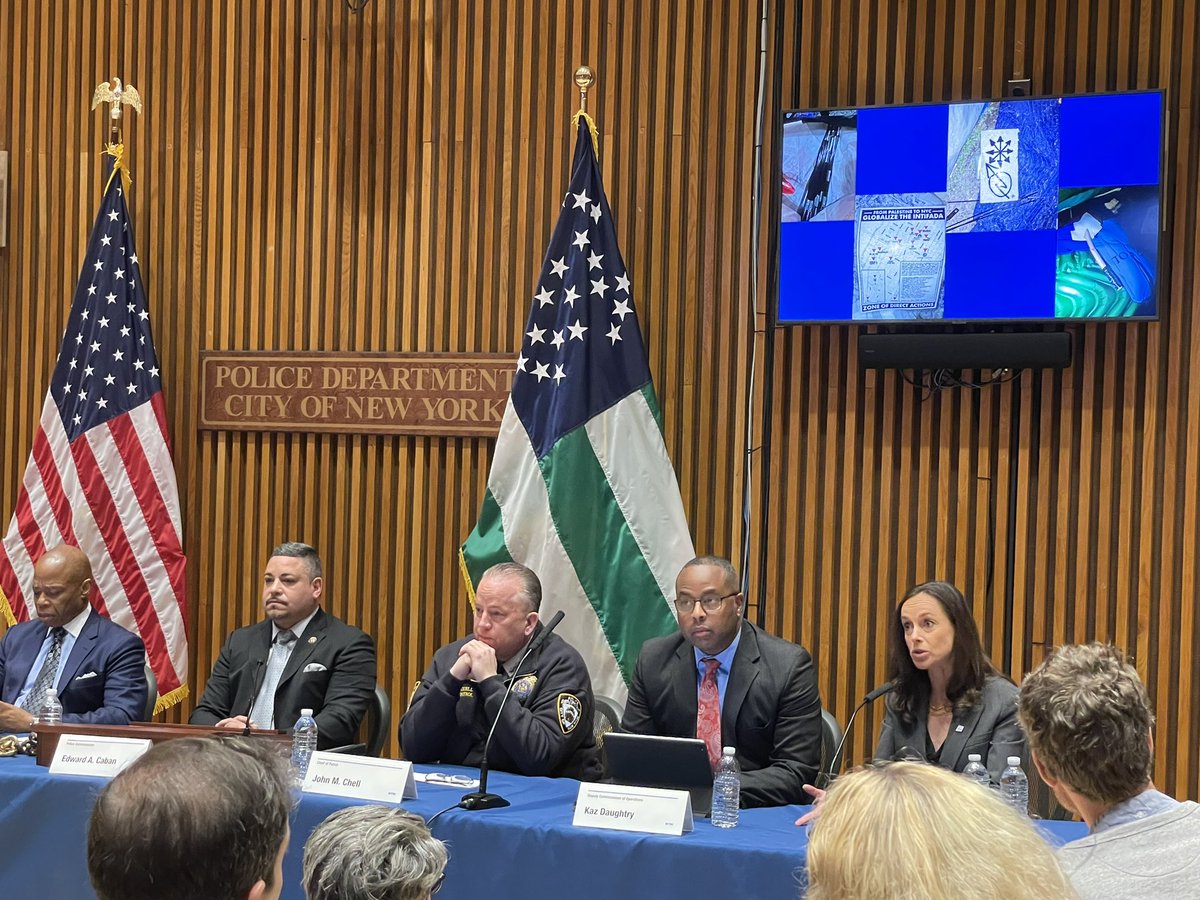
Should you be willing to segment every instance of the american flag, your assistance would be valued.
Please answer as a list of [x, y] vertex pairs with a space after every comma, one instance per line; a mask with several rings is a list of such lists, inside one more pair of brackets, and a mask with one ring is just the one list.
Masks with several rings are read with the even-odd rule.
[[581, 116], [570, 182], [535, 286], [510, 399], [502, 422], [479, 520], [460, 551], [460, 563], [473, 588], [489, 565], [511, 559], [533, 568], [543, 582], [544, 610], [561, 609], [568, 613], [559, 632], [583, 654], [596, 692], [623, 701], [643, 641], [676, 628], [671, 608], [676, 574], [694, 554], [675, 475], [662, 438], [660, 413], [633, 302], [631, 281], [621, 256], [587, 118]]
[[30, 588], [34, 561], [46, 550], [63, 542], [80, 547], [89, 556], [94, 574], [93, 607], [143, 638], [159, 686], [159, 710], [186, 696], [185, 558], [181, 546], [180, 506], [168, 435], [159, 365], [152, 337], [141, 271], [125, 200], [120, 145], [105, 150], [114, 161], [95, 223], [13, 517], [0, 550], [0, 609], [13, 623], [35, 616]]

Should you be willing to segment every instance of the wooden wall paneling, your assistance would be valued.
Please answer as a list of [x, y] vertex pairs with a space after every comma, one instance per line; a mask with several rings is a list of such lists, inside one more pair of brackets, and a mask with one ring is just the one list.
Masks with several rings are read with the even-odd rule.
[[[1168, 87], [1168, 291], [1161, 324], [1072, 328], [1079, 349], [1072, 369], [981, 392], [926, 399], [894, 373], [859, 372], [855, 329], [766, 329], [770, 270], [749, 255], [759, 6], [662, 2], [371, 4], [354, 16], [339, 3], [173, 4], [69, 1], [50, 7], [8, 5], [0, 10], [0, 72], [15, 89], [0, 96], [0, 144], [11, 152], [10, 243], [0, 254], [0, 351], [23, 364], [6, 367], [0, 392], [9, 414], [0, 447], [0, 501], [12, 510], [99, 194], [103, 121], [85, 110], [91, 87], [117, 73], [137, 84], [148, 110], [126, 126], [134, 180], [130, 199], [163, 370], [184, 513], [194, 694], [230, 629], [259, 618], [259, 571], [273, 543], [298, 535], [317, 543], [327, 561], [331, 608], [373, 631], [380, 648], [380, 674], [399, 711], [434, 648], [470, 627], [453, 552], [471, 527], [487, 480], [491, 440], [201, 433], [195, 429], [200, 348], [515, 351], [570, 163], [575, 64], [598, 68], [591, 108], [601, 129], [601, 165], [663, 409], [666, 436], [698, 548], [739, 554], [742, 479], [752, 477], [750, 595], [765, 598], [769, 628], [812, 649], [826, 702], [844, 720], [859, 697], [885, 677], [887, 621], [898, 595], [922, 577], [950, 576], [971, 595], [991, 653], [1019, 674], [1063, 640], [1114, 639], [1134, 650], [1159, 713], [1158, 769], [1163, 788], [1197, 795], [1195, 578], [1199, 402], [1185, 386], [1200, 351], [1196, 303], [1196, 7], [1185, 0], [1111, 0], [1088, 7], [1057, 0], [952, 3], [947, 0], [780, 0], [771, 4], [765, 113], [763, 256], [770, 258], [778, 106], [832, 106], [999, 96], [1009, 76], [1027, 74], [1040, 93]], [[851, 741], [850, 759], [869, 755], [882, 711], [877, 703]], [[771, 457], [743, 457], [748, 415], [757, 437], [772, 429]], [[759, 277], [759, 308], [748, 308], [752, 278]], [[763, 360], [749, 400], [751, 359]], [[185, 718], [195, 698], [167, 715]]]
[[[779, 568], [821, 572], [831, 554], [866, 559], [880, 617], [885, 620], [896, 595], [932, 564], [952, 573], [974, 599], [993, 658], [1011, 657], [1015, 677], [1041, 660], [1048, 648], [1065, 640], [1112, 639], [1134, 652], [1160, 713], [1159, 778], [1185, 796], [1196, 793], [1197, 765], [1187, 749], [1192, 738], [1196, 640], [1193, 571], [1197, 527], [1194, 489], [1188, 489], [1199, 445], [1194, 401], [1182, 386], [1200, 348], [1192, 322], [1197, 232], [1194, 209], [1196, 154], [1190, 111], [1198, 92], [1192, 60], [1198, 29], [1194, 4], [1114, 1], [1084, 9], [1061, 2], [950, 5], [863, 0], [846, 14], [836, 3], [779, 4], [776, 57], [778, 105], [829, 106], [998, 95], [1009, 76], [1030, 76], [1036, 93], [1168, 86], [1170, 117], [1167, 215], [1174, 246], [1168, 247], [1163, 324], [1075, 327], [1076, 365], [1065, 373], [1025, 374], [1019, 384], [953, 403], [936, 399], [923, 405], [887, 373], [866, 373], [866, 388], [878, 401], [836, 423], [809, 388], [797, 393], [780, 389], [789, 381], [831, 379], [830, 394], [849, 398], [855, 377], [825, 355], [835, 329], [797, 329], [768, 336], [777, 349], [774, 416], [775, 451], [796, 458], [803, 476], [775, 486], [759, 527], [768, 533], [792, 521], [798, 508], [819, 523], [856, 513], [874, 532], [848, 538], [845, 524], [797, 530], [796, 558], [771, 550], [766, 573], [773, 587]], [[806, 447], [819, 434], [824, 453], [849, 449], [828, 436], [835, 427], [857, 435], [864, 451], [852, 474], [829, 488], [828, 472]], [[854, 612], [832, 608], [832, 646], [844, 665], [848, 648], [877, 629], [864, 627], [862, 603]], [[855, 699], [845, 696], [842, 676], [817, 638], [814, 647], [825, 696], [844, 717]], [[812, 646], [803, 609], [795, 617], [785, 610], [768, 617]], [[753, 477], [786, 478], [790, 466], [776, 457], [756, 465]], [[877, 626], [879, 645], [873, 662], [854, 658], [858, 676], [884, 668], [883, 629]], [[832, 23], [821, 50], [805, 41], [824, 22]], [[867, 752], [873, 737], [855, 739], [851, 757]], [[847, 42], [858, 51], [839, 56]]]
[[[845, 686], [838, 684], [822, 698], [830, 710], [850, 709], [874, 686], [873, 681], [884, 669], [885, 638], [884, 617], [878, 611], [888, 606], [886, 599], [881, 599], [873, 567], [879, 562], [881, 525], [877, 517], [882, 477], [878, 454], [880, 423], [875, 372], [857, 372], [856, 398], [862, 422], [856, 426], [860, 434], [847, 440], [848, 461], [843, 475], [844, 493], [840, 514], [854, 526], [843, 534], [842, 559], [851, 574], [850, 589], [841, 599], [841, 608], [850, 612], [850, 628], [839, 630], [839, 652], [848, 653], [853, 664], [847, 666], [849, 678]], [[853, 759], [864, 759], [873, 729], [863, 727], [847, 750]], [[847, 427], [854, 425], [854, 417], [847, 415]]]
[[[825, 625], [829, 634], [830, 658], [846, 659], [849, 664], [838, 667], [823, 702], [828, 708], [832, 706], [834, 697], [845, 698], [848, 703], [858, 694], [856, 675], [861, 657], [857, 650], [857, 641], [847, 641], [846, 636], [859, 634], [866, 619], [861, 614], [858, 586], [861, 570], [856, 545], [861, 539], [859, 511], [863, 500], [856, 489], [860, 469], [857, 449], [862, 439], [860, 432], [866, 418], [860, 402], [862, 395], [855, 351], [846, 329], [840, 329], [839, 344], [846, 381], [844, 390], [840, 392], [827, 385], [830, 401], [842, 414], [838, 421], [838, 441], [833, 451], [837, 472], [837, 484], [830, 478], [830, 506], [840, 512], [834, 520], [837, 539], [829, 544], [837, 548], [835, 558], [838, 563], [837, 586]], [[845, 622], [848, 628], [840, 628], [840, 622]]]
[[1053, 629], [1047, 627], [1052, 591], [1039, 592], [1037, 585], [1050, 585], [1049, 570], [1053, 562], [1050, 552], [1050, 513], [1053, 505], [1055, 474], [1050, 465], [1050, 444], [1053, 439], [1053, 413], [1046, 402], [1047, 394], [1046, 385], [1054, 383], [1054, 373], [1042, 372], [1031, 383], [1023, 401], [1032, 407], [1031, 421], [1037, 420], [1037, 439], [1023, 446], [1017, 481], [1021, 488], [1021, 503], [1024, 508], [1024, 533], [1018, 531], [1016, 544], [1024, 560], [1025, 576], [1018, 581], [1014, 606], [1028, 605], [1028, 645], [1026, 664], [1029, 669], [1035, 666], [1046, 656], [1046, 646]]
[[[710, 471], [709, 490], [698, 493], [697, 510], [710, 535], [703, 545], [736, 560], [739, 554], [733, 540], [738, 516], [723, 517], [724, 508], [741, 509], [740, 476], [744, 438], [743, 398], [732, 393], [744, 382], [738, 371], [747, 368], [748, 358], [741, 351], [743, 291], [732, 292], [724, 276], [726, 266], [718, 247], [721, 237], [738, 233], [739, 205], [720, 201], [727, 192], [749, 197], [748, 184], [749, 159], [744, 141], [731, 144], [726, 138], [727, 130], [711, 128], [699, 121], [699, 97], [715, 96], [731, 131], [747, 136], [752, 131], [737, 125], [747, 106], [753, 107], [753, 89], [749, 95], [735, 96], [743, 81], [725, 78], [732, 59], [741, 57], [738, 36], [744, 33], [734, 21], [739, 10], [752, 4], [713, 4], [699, 8], [687, 5], [699, 38], [710, 42], [710, 53], [693, 55], [693, 59], [705, 58], [705, 66], [692, 65], [697, 77], [688, 79], [689, 131], [705, 135], [699, 152], [689, 155], [684, 190], [693, 193], [689, 221], [698, 224], [699, 270], [689, 269], [689, 284], [677, 297], [696, 293], [697, 284], [710, 285], [711, 308], [701, 320], [709, 334], [697, 354], [697, 381], [707, 409], [700, 412], [702, 432], [709, 434], [712, 456], [726, 460], [725, 465]], [[745, 168], [728, 164], [728, 158], [745, 159]], [[735, 69], [750, 79], [750, 69], [743, 64]], [[717, 389], [723, 380], [731, 390]], [[681, 304], [680, 315], [686, 315], [686, 304]], [[723, 40], [712, 40], [717, 35], [728, 36]]]
[[1038, 501], [1037, 483], [1040, 474], [1035, 467], [1037, 459], [1036, 451], [1039, 441], [1040, 415], [1033, 401], [1042, 373], [1029, 371], [1014, 391], [1020, 408], [1014, 435], [1015, 464], [1012, 554], [1014, 558], [1014, 575], [1011, 586], [1011, 657], [1010, 672], [1023, 672], [1028, 669], [1031, 645], [1036, 636], [1036, 622], [1040, 609], [1040, 595], [1030, 590], [1029, 578], [1036, 565], [1037, 537], [1030, 524], [1035, 514], [1032, 508]]

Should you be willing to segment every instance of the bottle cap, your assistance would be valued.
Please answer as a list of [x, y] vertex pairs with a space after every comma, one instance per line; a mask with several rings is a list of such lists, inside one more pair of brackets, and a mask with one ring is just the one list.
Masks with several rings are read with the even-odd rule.
[[736, 755], [736, 748], [731, 746], [727, 746], [723, 748], [723, 755], [728, 756], [732, 756]]
[[301, 717], [313, 717], [313, 710], [306, 708], [302, 708], [301, 713]]
[[969, 754], [968, 757], [969, 762], [981, 762], [981, 754]]
[[1007, 765], [1011, 767], [1019, 767], [1021, 762], [1020, 757], [1015, 756], [1011, 756], [1007, 758]]

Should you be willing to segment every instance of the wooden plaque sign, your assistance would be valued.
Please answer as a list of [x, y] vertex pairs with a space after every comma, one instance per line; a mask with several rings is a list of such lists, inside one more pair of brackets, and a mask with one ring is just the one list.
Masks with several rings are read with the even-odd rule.
[[203, 430], [329, 432], [476, 436], [494, 437], [498, 430], [516, 371], [515, 358], [506, 354], [402, 354], [286, 352], [201, 352], [203, 402], [199, 427]]

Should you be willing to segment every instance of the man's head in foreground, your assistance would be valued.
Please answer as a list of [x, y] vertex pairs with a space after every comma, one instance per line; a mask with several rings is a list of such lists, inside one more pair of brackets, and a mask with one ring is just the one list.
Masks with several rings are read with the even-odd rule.
[[1021, 682], [1017, 711], [1039, 773], [1063, 806], [1093, 824], [1105, 810], [1150, 788], [1153, 756], [1151, 731], [1154, 721], [1147, 692], [1136, 670], [1118, 648], [1094, 642], [1086, 645], [1067, 645], [1057, 649]]
[[285, 756], [274, 742], [218, 737], [199, 737], [162, 741], [116, 777], [102, 790], [92, 813], [88, 835], [88, 865], [93, 888], [102, 900], [276, 900], [282, 887], [282, 863], [289, 836], [288, 816], [291, 809], [291, 771]]

